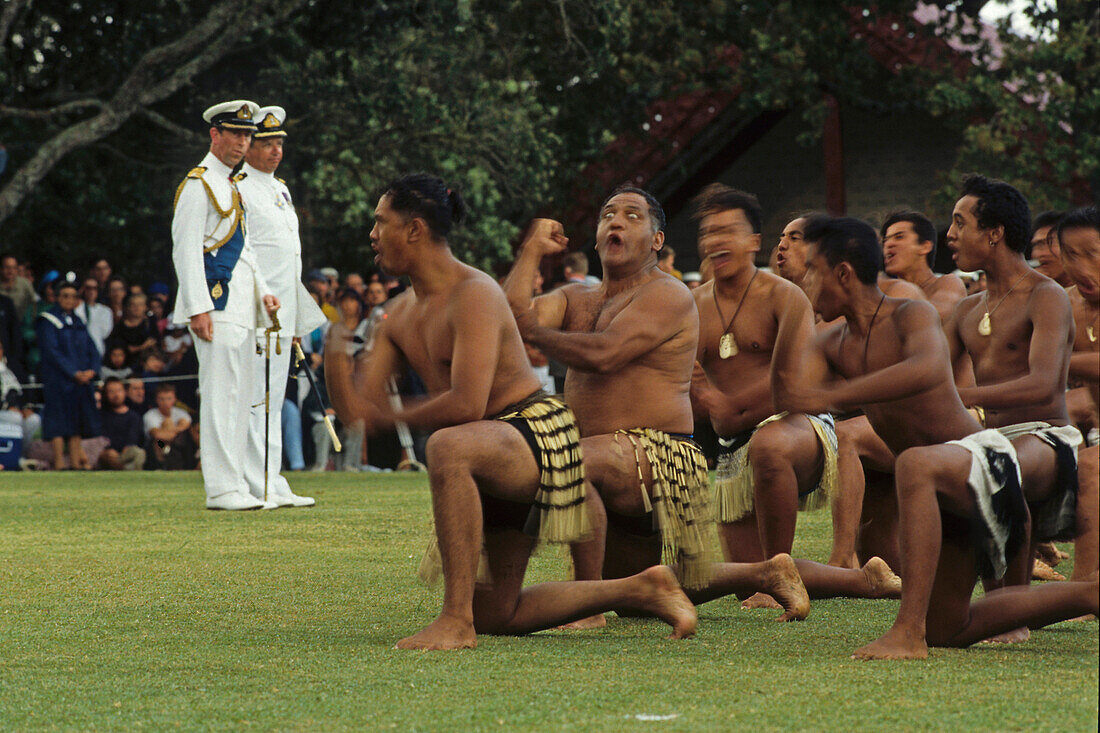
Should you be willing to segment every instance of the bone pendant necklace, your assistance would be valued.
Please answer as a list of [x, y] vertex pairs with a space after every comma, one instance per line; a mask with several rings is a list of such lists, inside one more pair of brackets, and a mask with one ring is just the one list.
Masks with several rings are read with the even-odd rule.
[[987, 308], [978, 325], [978, 333], [983, 336], [990, 336], [992, 332], [991, 320], [991, 316], [1013, 291], [1023, 278], [1028, 274], [1026, 270], [1013, 284], [992, 310], [988, 309], [988, 290], [985, 295]]
[[[732, 331], [733, 326], [755, 278], [759, 270], [755, 270], [737, 306], [733, 315], [719, 340], [718, 353], [720, 358], [724, 360], [739, 354], [739, 349]], [[717, 297], [717, 282], [713, 290], [714, 301], [721, 323], [724, 319]]]

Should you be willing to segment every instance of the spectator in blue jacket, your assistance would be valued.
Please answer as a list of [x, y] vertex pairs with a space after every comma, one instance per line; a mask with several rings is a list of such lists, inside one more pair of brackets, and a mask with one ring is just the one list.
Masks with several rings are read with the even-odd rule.
[[101, 435], [101, 420], [95, 402], [94, 383], [100, 363], [100, 356], [82, 320], [73, 313], [80, 301], [76, 286], [70, 282], [62, 282], [57, 289], [57, 303], [42, 313], [36, 323], [36, 334], [41, 358], [40, 373], [44, 388], [43, 437], [51, 442], [54, 456], [54, 468], [61, 468], [64, 464], [64, 443], [68, 442], [71, 469], [91, 469], [80, 439]]

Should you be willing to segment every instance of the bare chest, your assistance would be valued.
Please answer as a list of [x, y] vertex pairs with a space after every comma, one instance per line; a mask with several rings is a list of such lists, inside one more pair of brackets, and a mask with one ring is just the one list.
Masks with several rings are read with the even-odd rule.
[[1033, 330], [1031, 322], [1025, 310], [999, 308], [990, 314], [982, 302], [969, 311], [959, 322], [960, 337], [973, 363], [976, 377], [981, 384], [985, 376], [1003, 378], [1005, 374], [1017, 371], [1022, 363], [1026, 367], [1028, 352]]
[[608, 297], [603, 296], [597, 293], [585, 293], [571, 299], [564, 321], [565, 330], [569, 331], [590, 332], [596, 332], [605, 329], [616, 316], [629, 305], [635, 295], [632, 291]]
[[432, 386], [442, 384], [448, 386], [454, 345], [454, 336], [449, 321], [441, 311], [432, 309], [429, 303], [415, 305], [393, 315], [388, 326], [391, 337], [411, 367]]
[[778, 326], [778, 322], [772, 310], [763, 299], [758, 298], [746, 302], [739, 312], [735, 303], [717, 304], [704, 302], [699, 305], [700, 323], [700, 350], [704, 363], [722, 362], [719, 366], [724, 366], [730, 362], [748, 360], [756, 362], [762, 357], [769, 359], [774, 349]]
[[866, 337], [851, 333], [849, 329], [844, 328], [828, 350], [829, 360], [835, 372], [846, 379], [854, 378], [890, 367], [904, 360], [904, 356], [900, 340], [888, 321], [880, 326], [876, 325]]

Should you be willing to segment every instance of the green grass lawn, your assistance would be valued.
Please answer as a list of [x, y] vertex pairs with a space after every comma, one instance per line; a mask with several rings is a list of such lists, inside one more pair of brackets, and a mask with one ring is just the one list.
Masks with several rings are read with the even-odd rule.
[[[933, 651], [930, 661], [891, 663], [850, 661], [849, 652], [886, 631], [896, 611], [896, 601], [817, 600], [807, 622], [775, 625], [772, 611], [743, 612], [734, 598], [702, 605], [698, 635], [687, 642], [666, 641], [667, 626], [657, 621], [610, 618], [607, 630], [576, 633], [546, 632], [522, 638], [481, 637], [475, 651], [428, 653], [394, 651], [392, 644], [430, 621], [438, 609], [441, 591], [424, 588], [414, 576], [429, 531], [429, 496], [423, 475], [306, 474], [291, 476], [297, 491], [318, 499], [316, 509], [240, 513], [204, 512], [198, 473], [0, 474], [0, 730], [78, 728], [356, 730], [526, 729], [633, 730], [764, 729], [986, 729], [1097, 730], [1097, 623], [1064, 623], [1035, 633], [1025, 645]], [[821, 513], [801, 516], [795, 555], [823, 561], [829, 548], [829, 517]], [[561, 579], [567, 566], [559, 550], [546, 550], [532, 562], [529, 580]]]

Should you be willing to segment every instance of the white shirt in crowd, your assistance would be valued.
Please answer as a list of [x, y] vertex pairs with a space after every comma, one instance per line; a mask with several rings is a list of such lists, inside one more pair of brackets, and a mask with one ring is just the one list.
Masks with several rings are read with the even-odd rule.
[[[159, 409], [154, 407], [146, 412], [143, 417], [143, 424], [145, 435], [148, 437], [151, 431], [162, 427], [166, 418]], [[173, 422], [177, 423], [182, 419], [189, 425], [191, 421], [189, 414], [184, 410], [178, 407], [173, 407], [170, 413], [170, 417]]]
[[89, 335], [96, 346], [101, 356], [105, 355], [105, 341], [113, 329], [114, 325], [114, 318], [110, 307], [100, 303], [94, 303], [90, 305], [82, 301], [76, 308], [74, 312], [85, 324]]

